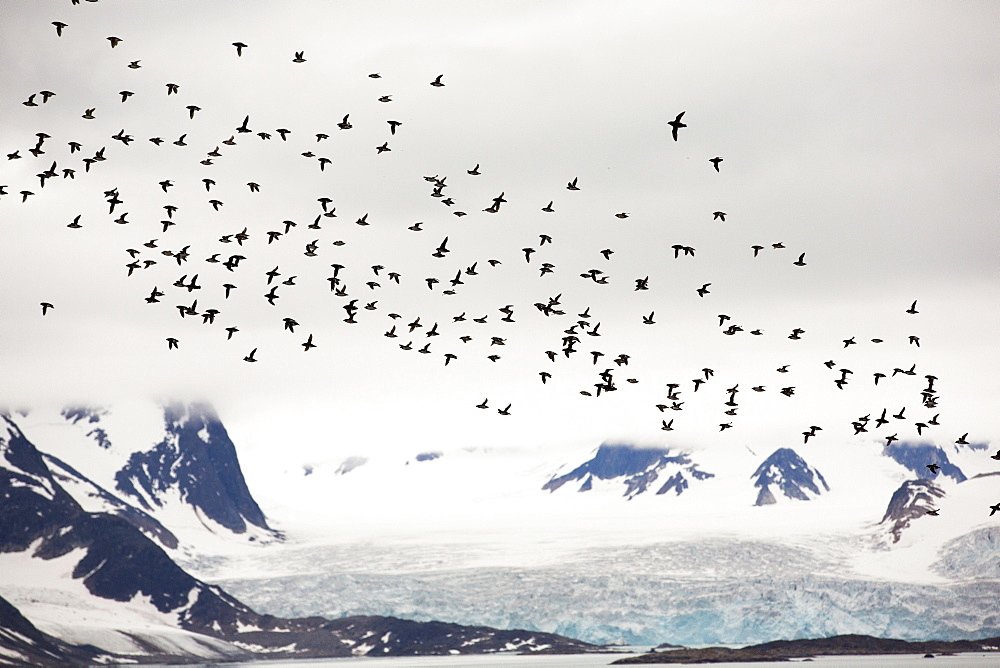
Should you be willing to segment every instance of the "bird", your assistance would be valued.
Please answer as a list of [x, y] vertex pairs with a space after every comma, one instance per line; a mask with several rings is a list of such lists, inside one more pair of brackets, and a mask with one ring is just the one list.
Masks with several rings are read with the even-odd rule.
[[56, 32], [57, 36], [61, 37], [63, 33], [63, 29], [69, 25], [65, 23], [60, 21], [53, 21], [52, 24], [56, 28]]
[[997, 503], [999, 504], [989, 506], [991, 510], [990, 515], [991, 516], [992, 516], [998, 512], [1000, 512], [1000, 503]]
[[926, 467], [932, 474], [936, 474], [940, 468], [940, 466], [936, 464], [932, 463], [931, 464], [927, 464]]
[[797, 266], [806, 266], [806, 264], [804, 260], [805, 253], [801, 253], [798, 258], [793, 264]]
[[240, 42], [235, 42], [231, 44], [236, 48], [237, 57], [242, 57], [242, 50], [248, 46], [247, 44]]
[[253, 348], [248, 355], [243, 358], [244, 361], [253, 363], [259, 361], [255, 357], [256, 351], [257, 353], [257, 348]]
[[713, 211], [713, 220], [720, 220], [725, 223], [725, 218], [728, 213], [721, 211]]
[[299, 63], [306, 62], [306, 59], [304, 57], [304, 51], [296, 51], [292, 60], [292, 62]]
[[916, 309], [917, 304], [917, 300], [914, 300], [911, 305], [910, 308], [905, 311], [906, 313], [911, 314], [915, 314], [919, 313]]
[[481, 173], [479, 170], [480, 165], [478, 162], [473, 169], [469, 170], [467, 170], [467, 174], [472, 175], [480, 175]]
[[390, 127], [390, 134], [395, 135], [397, 127], [401, 126], [403, 122], [392, 120], [388, 120], [387, 123]]
[[110, 36], [106, 38], [110, 43], [111, 48], [116, 48], [115, 47], [124, 40], [115, 36]]
[[311, 349], [317, 347], [313, 342], [313, 334], [310, 333], [306, 341], [300, 345], [304, 346], [303, 347], [305, 352], [307, 352]]
[[498, 409], [498, 413], [501, 415], [507, 416], [511, 414], [510, 409], [512, 404], [509, 403], [506, 407], [502, 409]]
[[926, 512], [927, 515], [936, 516], [938, 516], [940, 511], [938, 510], [940, 509], [927, 509]]
[[42, 310], [42, 314], [43, 316], [47, 314], [48, 310], [54, 308], [53, 304], [52, 304], [48, 302], [41, 302], [40, 305]]
[[701, 288], [697, 289], [697, 294], [698, 292], [699, 297], [703, 297], [707, 294], [711, 294], [708, 288], [712, 283], [705, 283]]
[[430, 81], [430, 85], [436, 87], [442, 87], [446, 85], [440, 81], [442, 80], [443, 74], [439, 74], [431, 83]]
[[178, 349], [178, 343], [179, 345], [178, 339], [171, 337], [167, 337], [166, 340], [168, 344], [168, 350], [174, 349]]
[[672, 129], [672, 136], [675, 143], [678, 139], [678, 132], [680, 128], [688, 127], [681, 120], [686, 112], [682, 111], [677, 115], [673, 121], [669, 121], [668, 124]]
[[578, 177], [575, 177], [574, 179], [567, 184], [567, 189], [573, 191], [577, 191], [580, 189], [577, 185]]
[[723, 162], [723, 158], [719, 157], [716, 157], [709, 159], [709, 162], [713, 164], [715, 171], [720, 172], [719, 163]]

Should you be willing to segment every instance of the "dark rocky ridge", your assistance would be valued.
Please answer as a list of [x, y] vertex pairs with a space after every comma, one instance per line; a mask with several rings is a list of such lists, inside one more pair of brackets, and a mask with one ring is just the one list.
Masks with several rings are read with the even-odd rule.
[[912, 521], [926, 515], [928, 510], [936, 507], [937, 501], [945, 496], [945, 492], [933, 482], [929, 480], [910, 480], [903, 483], [893, 494], [880, 524], [890, 523], [890, 532], [893, 537], [893, 542], [898, 542], [904, 530], [909, 527]]
[[977, 640], [911, 642], [897, 639], [888, 639], [862, 635], [839, 635], [828, 638], [776, 641], [735, 649], [719, 647], [696, 649], [680, 649], [649, 653], [617, 660], [612, 664], [638, 664], [667, 663], [682, 664], [705, 663], [778, 661], [810, 658], [822, 656], [911, 654], [946, 654], [968, 652], [1000, 652], [1000, 637]]

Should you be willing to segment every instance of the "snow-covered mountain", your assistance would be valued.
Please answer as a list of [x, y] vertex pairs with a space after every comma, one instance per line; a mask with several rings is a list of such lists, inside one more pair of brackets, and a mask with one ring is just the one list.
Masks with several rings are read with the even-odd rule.
[[772, 486], [788, 499], [808, 500], [830, 489], [821, 473], [807, 464], [795, 451], [789, 448], [780, 448], [770, 455], [756, 470], [751, 476], [754, 480], [754, 487], [760, 488], [754, 505], [759, 506], [775, 504], [777, 499], [771, 489]]
[[[884, 454], [905, 467], [920, 479], [934, 479], [940, 476], [952, 478], [956, 482], [962, 482], [967, 479], [960, 467], [951, 462], [946, 451], [939, 446], [928, 443], [911, 444], [907, 443], [892, 443], [884, 448]], [[933, 471], [927, 468], [928, 465], [937, 465], [940, 469]]]
[[67, 490], [84, 507], [93, 512], [111, 512], [126, 520], [169, 549], [187, 548], [204, 541], [206, 533], [220, 540], [267, 542], [280, 539], [281, 535], [270, 527], [245, 482], [234, 444], [212, 408], [205, 403], [175, 403], [134, 402], [120, 406], [108, 407], [75, 406], [55, 412], [32, 412], [20, 419]]
[[713, 477], [714, 474], [700, 470], [690, 457], [690, 453], [673, 452], [668, 448], [640, 448], [630, 444], [602, 444], [591, 458], [565, 474], [554, 476], [542, 486], [543, 490], [554, 492], [568, 483], [574, 481], [583, 481], [576, 491], [581, 492], [591, 491], [597, 481], [617, 481], [623, 488], [623, 496], [630, 499], [635, 496], [655, 489], [655, 495], [661, 495], [670, 492], [679, 495], [690, 486], [690, 480], [698, 481]]
[[[120, 525], [137, 528], [224, 602], [219, 584], [254, 608], [234, 613], [244, 643], [265, 624], [238, 616], [258, 610], [288, 618], [374, 615], [559, 633], [594, 642], [726, 644], [852, 632], [916, 639], [983, 637], [1000, 632], [1000, 580], [994, 566], [999, 533], [987, 506], [997, 502], [997, 466], [981, 446], [848, 441], [837, 447], [780, 447], [759, 454], [750, 448], [690, 449], [613, 441], [594, 447], [565, 444], [557, 447], [407, 449], [406, 443], [384, 449], [353, 443], [336, 444], [326, 456], [302, 459], [280, 449], [239, 449], [210, 407], [134, 402], [105, 408], [29, 412], [14, 418], [37, 449], [47, 477], [12, 474], [13, 485], [66, 494], [85, 514], [117, 517]], [[0, 554], [0, 569], [40, 573], [38, 579], [79, 583], [79, 589], [40, 596], [38, 588], [0, 582], [0, 592], [44, 632], [83, 645], [102, 633], [79, 631], [83, 621], [65, 622], [67, 608], [104, 609], [73, 574], [85, 555], [74, 551], [50, 561], [32, 557], [35, 544], [15, 548], [17, 553]], [[130, 628], [124, 619], [146, 619], [143, 633], [162, 634], [165, 627], [190, 651], [196, 631], [177, 626], [180, 608], [160, 611], [147, 594], [135, 593], [103, 612], [103, 628]], [[390, 641], [344, 635], [338, 644], [377, 652], [401, 650]], [[137, 646], [123, 637], [102, 646], [126, 654]], [[210, 651], [234, 651], [230, 637]], [[929, 499], [941, 517], [926, 515]]]
[[[995, 568], [995, 545], [1000, 529], [989, 515], [989, 505], [997, 502], [996, 464], [980, 446], [927, 448], [906, 442], [887, 452], [880, 442], [844, 439], [844, 443], [773, 448], [763, 453], [744, 448], [693, 449], [612, 442], [593, 449], [581, 447], [443, 450], [440, 457], [415, 465], [414, 452], [341, 450], [307, 476], [290, 461], [285, 472], [274, 475], [274, 495], [262, 500], [270, 516], [296, 517], [289, 535], [309, 535], [307, 542], [274, 546], [261, 555], [190, 564], [204, 578], [220, 583], [260, 608], [282, 614], [381, 614], [503, 626], [518, 625], [605, 642], [743, 643], [850, 633], [912, 639], [989, 637], [1000, 631], [1000, 578]], [[937, 518], [914, 506], [894, 542], [892, 518], [881, 523], [894, 493], [920, 469], [926, 481], [931, 475], [926, 463], [952, 463], [962, 475], [939, 475], [931, 483], [943, 491]], [[351, 504], [352, 513], [322, 515], [330, 533], [317, 532], [323, 498], [332, 508]], [[690, 482], [682, 493], [656, 494], [677, 471]], [[691, 477], [689, 468], [712, 476]], [[755, 504], [770, 495], [776, 503]]]
[[[321, 618], [285, 619], [259, 614], [216, 586], [204, 583], [180, 568], [161, 546], [136, 527], [128, 513], [88, 512], [61, 485], [59, 480], [68, 480], [89, 499], [121, 511], [116, 498], [66, 465], [54, 476], [42, 455], [7, 414], [0, 414], [0, 596], [0, 663], [28, 665], [80, 665], [103, 662], [232, 660], [275, 655], [305, 657], [363, 655], [377, 650], [380, 655], [476, 653], [516, 649], [524, 651], [589, 649], [587, 644], [545, 633], [435, 623], [425, 624], [382, 616], [330, 620]], [[178, 429], [177, 443], [185, 440], [183, 422]], [[168, 427], [181, 422], [176, 411]], [[158, 476], [146, 478], [156, 490]], [[211, 431], [201, 441], [208, 444]]]
[[945, 493], [940, 487], [929, 480], [908, 480], [901, 485], [892, 496], [880, 524], [887, 524], [894, 543], [898, 542], [904, 530], [909, 527], [912, 521], [926, 516], [929, 511], [935, 511]]

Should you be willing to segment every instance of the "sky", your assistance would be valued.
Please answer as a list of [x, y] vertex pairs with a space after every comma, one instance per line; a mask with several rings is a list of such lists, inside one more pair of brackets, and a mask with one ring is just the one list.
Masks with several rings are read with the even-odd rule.
[[[941, 416], [926, 440], [994, 442], [1000, 437], [998, 227], [997, 7], [981, 2], [738, 3], [734, 2], [341, 2], [9, 0], [0, 5], [0, 149], [0, 186], [0, 268], [0, 405], [106, 403], [137, 396], [207, 400], [215, 405], [244, 457], [273, 466], [339, 464], [346, 455], [511, 446], [538, 450], [618, 441], [695, 448], [761, 449], [801, 444], [803, 429], [824, 427], [806, 448], [834, 447], [848, 439], [918, 438], [914, 422]], [[851, 421], [903, 407], [905, 418], [854, 437]], [[937, 408], [920, 405], [926, 374], [936, 375]], [[575, 354], [562, 354], [564, 332], [580, 320]], [[611, 369], [617, 391], [594, 396], [603, 370]], [[128, 275], [129, 249], [154, 264]], [[545, 316], [535, 305], [555, 298], [565, 315]], [[232, 272], [206, 258], [245, 255]], [[680, 411], [669, 407], [667, 383], [678, 383]], [[120, 203], [110, 215], [105, 191], [117, 191]], [[48, 135], [37, 158], [30, 153], [40, 132]], [[191, 256], [182, 266], [169, 254], [186, 248]], [[834, 385], [844, 367], [852, 372], [843, 390]], [[668, 123], [684, 111], [676, 142]], [[244, 245], [219, 241], [245, 230]], [[196, 275], [199, 290], [173, 286]], [[735, 385], [736, 415], [724, 414]], [[426, 176], [445, 180], [442, 198]], [[145, 303], [154, 288], [165, 293], [158, 303]], [[219, 310], [214, 323], [202, 323], [208, 308]], [[55, 160], [57, 177], [38, 181]], [[705, 367], [715, 374], [694, 392]], [[674, 244], [696, 249], [675, 259]], [[356, 298], [356, 323], [343, 322]], [[83, 163], [103, 148], [105, 161]], [[277, 284], [274, 306], [263, 296]]]

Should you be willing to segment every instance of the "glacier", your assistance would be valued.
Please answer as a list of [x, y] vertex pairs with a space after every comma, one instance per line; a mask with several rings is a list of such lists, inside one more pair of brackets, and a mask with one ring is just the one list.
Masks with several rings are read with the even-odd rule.
[[[375, 614], [553, 632], [595, 643], [652, 644], [667, 642], [686, 645], [744, 644], [851, 633], [915, 640], [989, 637], [1000, 633], [1000, 585], [996, 571], [983, 573], [987, 563], [996, 562], [997, 529], [983, 529], [952, 541], [934, 568], [943, 574], [964, 576], [973, 573], [978, 579], [929, 583], [896, 582], [843, 573], [844, 561], [830, 553], [805, 547], [736, 539], [713, 539], [591, 550], [548, 566], [428, 568], [428, 555], [416, 553], [410, 563], [405, 545], [382, 549], [369, 545], [312, 548], [282, 555], [287, 568], [301, 573], [267, 578], [232, 578], [216, 582], [257, 609], [282, 616]], [[464, 561], [463, 546], [449, 546], [440, 557], [441, 563]], [[423, 570], [407, 570], [407, 563], [423, 564]], [[371, 556], [370, 568], [358, 568]]]

